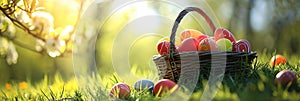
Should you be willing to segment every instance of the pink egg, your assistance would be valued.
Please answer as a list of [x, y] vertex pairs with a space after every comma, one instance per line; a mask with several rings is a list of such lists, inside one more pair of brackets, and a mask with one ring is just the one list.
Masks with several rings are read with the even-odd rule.
[[178, 49], [179, 52], [189, 52], [196, 51], [197, 53], [198, 47], [198, 43], [199, 43], [196, 38], [188, 38], [184, 40], [181, 44]]

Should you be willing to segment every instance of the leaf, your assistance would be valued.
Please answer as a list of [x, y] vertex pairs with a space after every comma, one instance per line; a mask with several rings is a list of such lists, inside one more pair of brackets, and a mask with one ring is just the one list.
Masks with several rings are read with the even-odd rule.
[[2, 33], [6, 31], [9, 25], [9, 24], [3, 17], [1, 20], [0, 18], [1, 23], [0, 24], [0, 32]]
[[35, 8], [36, 8], [36, 4], [37, 0], [33, 0], [30, 7], [30, 12], [34, 12]]
[[25, 6], [25, 10], [28, 11], [28, 0], [23, 0], [24, 6]]
[[2, 1], [0, 1], [0, 5], [1, 7], [4, 3], [5, 4], [6, 1], [4, 0]]

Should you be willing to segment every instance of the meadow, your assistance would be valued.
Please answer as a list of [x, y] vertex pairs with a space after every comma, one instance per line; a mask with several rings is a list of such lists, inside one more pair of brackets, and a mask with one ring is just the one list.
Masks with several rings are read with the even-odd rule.
[[[214, 99], [215, 100], [235, 100], [233, 101], [246, 100], [291, 100], [295, 101], [300, 99], [298, 96], [300, 93], [300, 83], [298, 78], [298, 83], [294, 84], [290, 84], [286, 86], [274, 86], [274, 80], [275, 76], [279, 71], [287, 69], [292, 70], [296, 72], [298, 77], [300, 73], [300, 62], [298, 56], [287, 56], [288, 64], [272, 67], [268, 64], [273, 53], [260, 52], [262, 53], [258, 53], [257, 63], [253, 65], [251, 73], [246, 77], [239, 79], [235, 79], [226, 75]], [[50, 82], [50, 81], [46, 75], [41, 82], [32, 84], [31, 81], [28, 81], [16, 83], [8, 83], [3, 87], [1, 89], [1, 93], [0, 100], [31, 101], [52, 100], [61, 101], [65, 100], [69, 101], [96, 100], [106, 100], [110, 99], [109, 94], [110, 88], [115, 84], [122, 81], [116, 74], [112, 75], [100, 76], [99, 74], [89, 77], [89, 81], [95, 81], [95, 83], [91, 83], [90, 87], [83, 87], [78, 84], [83, 81], [78, 82], [76, 78], [71, 79], [67, 81], [64, 81], [58, 72], [55, 76], [54, 81]], [[119, 100], [124, 100], [135, 101], [133, 100], [148, 101], [159, 100], [164, 97], [157, 97], [152, 94], [148, 92], [131, 90], [130, 98], [126, 99], [116, 99]], [[200, 83], [197, 86], [198, 90], [192, 94], [189, 99], [191, 101], [200, 100], [203, 90], [203, 86], [205, 86], [208, 80], [202, 79]], [[129, 84], [132, 90], [133, 88], [133, 84]], [[101, 86], [100, 84], [106, 84], [105, 86]]]
[[[51, 1], [41, 0], [37, 2], [39, 0], [1, 0], [0, 27], [0, 101], [95, 101], [119, 100], [138, 101], [156, 101], [173, 96], [158, 97], [147, 91], [135, 91], [133, 86], [135, 81], [142, 78], [150, 79], [155, 82], [159, 81], [157, 70], [152, 60], [153, 55], [157, 55], [157, 46], [158, 40], [165, 38], [169, 38], [176, 16], [182, 10], [175, 6], [176, 2], [154, 2], [150, 0], [142, 0], [139, 2], [132, 2], [125, 6], [115, 0], [98, 0], [92, 3], [93, 0], [55, 0]], [[193, 6], [201, 8], [210, 16], [215, 26], [225, 28], [231, 31], [235, 35], [237, 39], [247, 39], [251, 44], [251, 51], [257, 52], [257, 57], [252, 65], [251, 72], [247, 75], [225, 76], [213, 100], [247, 101], [260, 100], [285, 100], [300, 101], [300, 56], [299, 37], [298, 33], [300, 24], [299, 21], [300, 2], [296, 1], [267, 1], [251, 0], [247, 1], [235, 0], [222, 1], [218, 0], [187, 0], [186, 6]], [[183, 19], [177, 31], [177, 37], [181, 35], [179, 33], [186, 29], [194, 29], [210, 36], [214, 36], [214, 30], [210, 30], [208, 25], [201, 16], [191, 14]], [[127, 83], [131, 89], [130, 97], [126, 99], [114, 99], [109, 96], [111, 88], [116, 84], [121, 82]], [[287, 85], [274, 85], [274, 81], [276, 74], [283, 70], [293, 70], [298, 78], [296, 83], [291, 83]], [[208, 84], [208, 80], [200, 77], [195, 90], [190, 96], [178, 93], [184, 97], [191, 101], [196, 101], [201, 99], [205, 88]], [[287, 63], [282, 65], [274, 66], [270, 66], [271, 57], [277, 54], [280, 54], [287, 58]]]

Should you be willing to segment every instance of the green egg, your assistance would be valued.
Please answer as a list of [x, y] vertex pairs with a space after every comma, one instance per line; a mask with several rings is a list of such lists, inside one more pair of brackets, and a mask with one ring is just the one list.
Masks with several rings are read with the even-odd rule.
[[225, 38], [222, 38], [216, 41], [216, 42], [218, 46], [219, 50], [219, 51], [226, 52], [230, 51], [231, 53], [232, 49], [232, 43], [229, 39]]

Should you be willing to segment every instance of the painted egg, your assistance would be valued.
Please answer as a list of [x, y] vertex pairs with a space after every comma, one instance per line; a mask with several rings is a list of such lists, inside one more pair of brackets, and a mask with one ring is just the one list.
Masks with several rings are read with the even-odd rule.
[[201, 35], [203, 34], [200, 32], [200, 31], [192, 29], [188, 29], [184, 30], [182, 33], [181, 31], [181, 35], [180, 38], [181, 42], [186, 39], [189, 38], [197, 38]]
[[170, 43], [166, 41], [162, 41], [164, 42], [159, 42], [157, 46], [157, 50], [160, 55], [169, 54]]
[[198, 43], [199, 43], [196, 38], [189, 38], [185, 39], [179, 47], [178, 50], [180, 52], [192, 52], [196, 51], [197, 53], [198, 47]]
[[289, 83], [295, 83], [297, 80], [296, 73], [290, 70], [284, 70], [280, 72], [276, 75], [274, 83], [276, 84], [274, 85], [278, 85], [279, 83], [283, 85], [287, 85]]
[[150, 80], [146, 79], [142, 79], [137, 81], [134, 83], [134, 86], [135, 90], [139, 91], [143, 90], [147, 90], [151, 92], [153, 91], [154, 83]]
[[197, 38], [198, 42], [200, 42], [204, 39], [209, 38], [209, 36], [204, 34], [202, 35], [201, 35], [198, 37]]
[[130, 93], [130, 88], [127, 84], [123, 83], [118, 83], [116, 84], [112, 87], [112, 88], [110, 92], [110, 96], [114, 98], [118, 98], [125, 99], [129, 97]]
[[198, 50], [200, 52], [214, 51], [218, 51], [219, 50], [217, 45], [215, 41], [211, 38], [206, 38], [204, 39], [199, 43]]
[[178, 87], [176, 83], [175, 82], [168, 79], [161, 79], [163, 80], [159, 80], [154, 86], [154, 95], [158, 96], [162, 97], [161, 96], [171, 93], [176, 90], [178, 89]]
[[237, 42], [233, 44], [232, 51], [235, 52], [244, 52], [248, 53], [251, 52], [250, 45], [250, 43], [246, 40], [241, 40], [237, 41]]
[[236, 40], [234, 36], [231, 32], [224, 28], [217, 28], [214, 33], [214, 37], [215, 41], [218, 41], [220, 39], [225, 38], [229, 39], [233, 44], [234, 42], [235, 44]]
[[217, 45], [219, 49], [219, 51], [225, 52], [232, 51], [232, 44], [230, 40], [226, 38], [222, 38], [217, 41], [216, 42]]
[[270, 61], [270, 66], [275, 66], [285, 64], [287, 63], [287, 61], [285, 57], [281, 55], [276, 55], [272, 57]]

